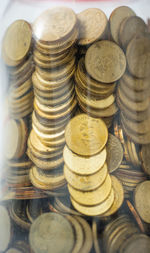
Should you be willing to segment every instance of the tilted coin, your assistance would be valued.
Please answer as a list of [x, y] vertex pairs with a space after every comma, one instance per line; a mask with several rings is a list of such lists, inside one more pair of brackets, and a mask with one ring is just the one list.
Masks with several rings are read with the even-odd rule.
[[138, 253], [145, 252], [143, 253], [148, 253], [150, 250], [150, 240], [148, 236], [144, 234], [136, 234], [132, 236], [128, 238], [129, 239], [125, 241], [127, 242], [123, 244], [120, 250], [120, 253], [129, 253], [131, 252], [136, 253], [134, 252]]
[[150, 144], [146, 144], [148, 145], [142, 145], [142, 146], [140, 154], [142, 162], [142, 166], [146, 174], [150, 175]]
[[111, 35], [114, 41], [119, 44], [119, 32], [120, 26], [123, 20], [128, 17], [133, 16], [135, 16], [136, 15], [134, 11], [130, 8], [127, 6], [121, 6], [119, 7], [114, 10], [113, 11], [110, 16], [109, 20], [110, 24], [110, 27]]
[[[62, 39], [63, 39], [71, 33], [74, 28], [76, 24], [76, 16], [74, 12], [70, 9], [65, 7], [60, 7], [62, 8], [56, 7], [58, 8], [49, 9], [44, 12], [34, 21], [33, 26], [33, 32], [36, 39], [37, 40], [41, 41], [43, 44], [47, 44], [56, 42]], [[39, 31], [39, 26], [42, 32], [40, 34]]]
[[107, 128], [105, 124], [102, 120], [98, 119], [95, 119], [86, 115], [87, 114], [82, 114], [78, 115], [72, 119], [71, 119], [66, 128], [65, 132], [65, 136], [66, 142], [68, 146], [71, 150], [77, 154], [85, 156], [89, 156], [94, 155], [101, 151], [104, 147], [107, 141], [108, 136], [108, 132]]
[[11, 222], [8, 211], [7, 210], [4, 206], [1, 205], [0, 208], [0, 216], [1, 214], [0, 223], [0, 243], [1, 241], [0, 246], [0, 251], [3, 252], [7, 249], [10, 243], [12, 235], [12, 231]]
[[143, 92], [149, 89], [149, 78], [137, 78], [131, 74], [130, 75], [129, 71], [126, 70], [126, 71], [123, 76], [122, 79], [129, 88], [136, 91], [143, 91]]
[[[74, 244], [74, 239], [75, 241], [73, 229], [69, 221], [63, 216], [59, 214], [53, 213], [45, 213], [47, 214], [43, 214], [37, 218], [31, 226], [31, 227], [29, 235], [29, 240], [31, 248], [36, 253], [47, 253], [51, 252], [55, 253], [59, 253], [63, 252], [70, 253], [73, 248]], [[63, 233], [63, 237], [62, 239], [62, 235]]]
[[119, 168], [120, 165], [123, 159], [123, 148], [118, 138], [111, 134], [109, 134], [108, 139], [108, 141], [106, 145], [107, 155], [106, 161], [108, 168], [109, 172], [113, 172], [118, 168]]
[[94, 43], [87, 51], [85, 58], [85, 64], [87, 71], [91, 76], [91, 77], [100, 82], [109, 83], [115, 82], [117, 80], [121, 78], [125, 71], [126, 67], [126, 59], [124, 53], [120, 47], [113, 42], [109, 41], [101, 41]]
[[73, 172], [79, 175], [88, 175], [96, 173], [104, 164], [106, 160], [106, 150], [105, 148], [99, 153], [98, 154], [91, 157], [85, 157], [77, 155], [70, 150], [66, 145], [63, 152], [64, 161], [68, 168]]
[[79, 45], [88, 45], [99, 39], [102, 39], [107, 29], [107, 25], [108, 23], [107, 18], [104, 12], [101, 10], [97, 8], [90, 8], [88, 9], [83, 11], [78, 14], [77, 16], [79, 23]]
[[145, 33], [145, 34], [137, 36], [129, 43], [127, 48], [126, 55], [128, 66], [129, 71], [133, 74], [132, 75], [138, 78], [145, 78], [149, 76], [150, 60], [150, 50], [149, 46], [150, 42], [150, 35], [147, 33]]
[[145, 181], [141, 183], [137, 186], [135, 191], [134, 194], [134, 201], [136, 209], [138, 212], [140, 216], [145, 222], [150, 223], [150, 201], [149, 197], [150, 185], [150, 181], [148, 180]]

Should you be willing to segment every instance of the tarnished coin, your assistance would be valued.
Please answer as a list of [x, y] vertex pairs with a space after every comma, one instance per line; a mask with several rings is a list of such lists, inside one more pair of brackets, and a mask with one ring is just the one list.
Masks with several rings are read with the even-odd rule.
[[137, 16], [132, 16], [127, 18], [121, 23], [119, 33], [119, 39], [123, 48], [126, 49], [126, 48], [131, 40], [133, 39], [136, 34], [142, 33], [146, 31], [147, 30], [147, 26], [144, 21], [144, 20]]
[[126, 53], [126, 56], [129, 70], [132, 74], [134, 76], [138, 78], [145, 78], [149, 76], [150, 62], [150, 47], [149, 49], [150, 41], [150, 35], [147, 33], [145, 33], [145, 34], [137, 36], [133, 39], [132, 39], [128, 45]]
[[100, 82], [109, 83], [115, 82], [116, 81], [121, 78], [121, 77], [124, 73], [126, 68], [126, 59], [124, 53], [120, 47], [113, 42], [109, 41], [100, 41], [95, 43], [87, 50], [87, 52], [85, 58], [85, 64], [87, 72], [91, 75], [91, 77]]
[[141, 151], [140, 153], [142, 162], [142, 166], [146, 174], [150, 175], [150, 144], [146, 144], [148, 145], [142, 145]]
[[31, 226], [30, 232], [29, 235], [29, 240], [31, 248], [35, 253], [49, 253], [51, 252], [56, 253], [60, 253], [64, 252], [69, 253], [72, 251], [74, 244], [74, 240], [75, 240], [72, 226], [68, 220], [63, 216], [59, 214], [53, 213], [45, 213], [47, 214], [43, 214], [37, 218]]
[[32, 37], [32, 32], [30, 24], [27, 21], [23, 20], [18, 20], [14, 22], [8, 27], [8, 28], [4, 36], [2, 48], [3, 48], [2, 51], [3, 58], [5, 62], [8, 66], [13, 66], [20, 65], [18, 64], [22, 62], [27, 55], [28, 54], [31, 47]]
[[64, 161], [68, 168], [73, 172], [79, 175], [90, 175], [96, 173], [104, 164], [106, 160], [106, 150], [105, 148], [99, 153], [98, 154], [91, 157], [85, 157], [77, 155], [70, 150], [66, 145], [63, 152]]
[[0, 252], [4, 252], [8, 247], [11, 240], [12, 235], [11, 232], [12, 234], [11, 228], [12, 230], [11, 225], [11, 223], [8, 211], [7, 210], [4, 206], [1, 205], [0, 208], [0, 236]]
[[107, 18], [105, 14], [102, 10], [95, 8], [89, 8], [79, 13], [77, 16], [79, 23], [79, 45], [88, 45], [94, 42], [99, 39], [102, 39], [107, 29], [107, 25], [108, 23]]
[[122, 78], [122, 79], [129, 88], [136, 91], [143, 91], [143, 92], [149, 89], [149, 78], [144, 79], [142, 78], [137, 78], [132, 75], [127, 71], [126, 71]]
[[86, 115], [87, 114], [82, 114], [78, 115], [72, 119], [71, 119], [66, 128], [65, 132], [65, 136], [66, 142], [68, 146], [71, 150], [77, 154], [85, 156], [91, 156], [96, 154], [100, 152], [104, 147], [107, 141], [108, 137], [108, 132], [107, 128], [105, 124], [102, 120], [98, 119], [95, 119]]
[[111, 179], [109, 175], [110, 174], [108, 174], [105, 180], [101, 186], [96, 189], [92, 191], [83, 192], [79, 190], [77, 190], [70, 185], [68, 185], [68, 189], [71, 196], [76, 202], [82, 205], [89, 206], [97, 205], [101, 203], [107, 199], [107, 198], [110, 193], [112, 187], [111, 183]]
[[[34, 21], [33, 26], [33, 31], [35, 38], [41, 42], [46, 44], [53, 43], [65, 38], [68, 35], [72, 32], [76, 24], [76, 16], [73, 10], [69, 8], [63, 7], [56, 7], [58, 8], [49, 9], [44, 12]], [[40, 33], [39, 30], [39, 26], [40, 28]]]
[[150, 188], [150, 181], [148, 180], [145, 181], [141, 183], [137, 186], [135, 191], [134, 194], [134, 201], [136, 209], [138, 212], [140, 216], [145, 222], [150, 223], [150, 200], [149, 196]]
[[108, 169], [110, 173], [115, 171], [120, 165], [123, 159], [123, 148], [121, 144], [121, 143], [118, 138], [111, 134], [109, 134], [108, 139], [107, 146], [106, 144], [107, 156], [106, 161], [108, 168]]
[[68, 169], [66, 165], [64, 165], [64, 174], [67, 181], [72, 187], [78, 190], [85, 191], [89, 191], [93, 190], [97, 188], [101, 185], [102, 185], [106, 178], [107, 174], [108, 174], [106, 162], [103, 167], [97, 172], [91, 175], [85, 176], [82, 175], [82, 176], [76, 174], [70, 170]]
[[121, 6], [119, 7], [114, 10], [113, 11], [110, 16], [109, 23], [110, 21], [110, 27], [111, 35], [114, 41], [119, 44], [119, 32], [120, 26], [123, 20], [128, 17], [133, 16], [135, 16], [136, 15], [134, 11], [130, 8], [127, 6]]
[[146, 236], [148, 235], [137, 233], [139, 234], [135, 234], [129, 237], [128, 240], [126, 240], [125, 244], [124, 242], [120, 250], [120, 253], [142, 253], [140, 252], [149, 253], [150, 251], [150, 240], [149, 236]]

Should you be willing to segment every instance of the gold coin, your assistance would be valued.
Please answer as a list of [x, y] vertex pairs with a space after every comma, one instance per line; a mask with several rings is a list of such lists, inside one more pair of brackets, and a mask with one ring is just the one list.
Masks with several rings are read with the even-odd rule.
[[113, 11], [110, 16], [109, 20], [110, 24], [110, 27], [111, 35], [114, 41], [118, 44], [119, 44], [119, 32], [120, 26], [123, 20], [128, 17], [133, 16], [135, 16], [136, 15], [134, 11], [130, 8], [127, 6], [121, 6], [119, 7], [114, 10]]
[[98, 205], [92, 206], [84, 206], [79, 204], [71, 198], [71, 201], [75, 209], [79, 211], [81, 213], [88, 216], [96, 216], [101, 215], [107, 211], [112, 205], [114, 200], [114, 192], [112, 188], [111, 192], [108, 197], [105, 201]]
[[11, 100], [13, 100], [17, 99], [21, 97], [30, 91], [28, 90], [31, 90], [32, 86], [32, 82], [31, 78], [29, 79], [24, 83], [20, 86], [18, 87], [10, 87], [9, 91]]
[[137, 33], [142, 33], [146, 31], [147, 30], [147, 26], [144, 21], [144, 20], [137, 16], [131, 16], [123, 20], [123, 21], [120, 26], [119, 35], [119, 39], [123, 48], [126, 49], [129, 43]]
[[106, 160], [106, 150], [105, 148], [99, 153], [98, 154], [91, 157], [85, 157], [77, 155], [70, 150], [66, 145], [63, 152], [64, 161], [68, 168], [73, 172], [79, 175], [83, 175], [85, 176], [93, 174], [100, 170], [101, 166], [102, 168]]
[[67, 182], [74, 188], [81, 191], [91, 191], [97, 188], [101, 185], [103, 184], [104, 180], [105, 180], [108, 173], [107, 168], [106, 162], [104, 165], [99, 171], [94, 174], [86, 176], [81, 176], [74, 173], [70, 170], [69, 169], [65, 164], [64, 167], [64, 174]]
[[126, 59], [124, 54], [121, 48], [113, 42], [109, 41], [101, 41], [94, 43], [87, 51], [85, 58], [85, 64], [87, 72], [91, 75], [91, 77], [100, 82], [109, 83], [115, 82], [116, 81], [121, 78], [125, 71], [126, 67]]
[[34, 130], [37, 135], [42, 141], [43, 142], [47, 143], [45, 142], [50, 142], [50, 143], [54, 141], [55, 142], [56, 140], [56, 142], [58, 141], [59, 143], [60, 139], [64, 138], [64, 134], [65, 130], [64, 128], [61, 132], [52, 134], [46, 134], [42, 133], [36, 129], [34, 129]]
[[8, 28], [4, 36], [3, 41], [3, 51], [2, 49], [3, 58], [5, 62], [8, 66], [15, 66], [19, 64], [20, 62], [24, 60], [24, 59], [27, 55], [28, 54], [31, 47], [32, 37], [32, 32], [30, 24], [24, 20], [18, 20], [14, 22], [8, 27]]
[[104, 12], [101, 10], [97, 8], [90, 8], [88, 9], [83, 11], [78, 14], [77, 16], [79, 23], [79, 45], [88, 45], [94, 42], [103, 38], [107, 29], [107, 25], [108, 23], [107, 18]]
[[134, 76], [138, 78], [145, 78], [149, 76], [150, 60], [150, 50], [149, 46], [150, 42], [150, 36], [147, 32], [147, 34], [139, 35], [139, 36], [137, 35], [128, 45], [126, 53], [126, 56], [129, 70], [132, 74]]
[[31, 65], [30, 69], [28, 70], [29, 71], [23, 74], [18, 78], [17, 77], [13, 79], [10, 79], [10, 86], [15, 87], [19, 87], [20, 86], [30, 78], [31, 78], [33, 71], [34, 73], [34, 67], [35, 69], [34, 65]]
[[108, 167], [108, 171], [111, 173], [115, 171], [117, 169], [118, 169], [123, 159], [123, 148], [118, 138], [113, 135], [109, 133], [107, 145], [106, 143], [107, 156], [106, 161]]
[[[68, 52], [60, 53], [62, 54], [51, 55], [50, 53], [46, 54], [43, 53], [45, 52], [41, 52], [36, 48], [34, 48], [33, 54], [41, 61], [55, 61], [60, 60], [66, 57]], [[42, 51], [42, 48], [41, 49]]]
[[17, 113], [17, 109], [16, 107], [18, 107], [18, 103], [20, 107], [23, 107], [27, 105], [28, 102], [28, 104], [32, 101], [34, 94], [32, 90], [30, 91], [29, 89], [29, 92], [22, 97], [17, 99], [14, 99], [16, 100], [10, 98], [9, 101], [10, 106], [13, 110], [15, 108]]
[[109, 210], [106, 211], [108, 212], [103, 213], [102, 217], [103, 216], [108, 216], [112, 215], [117, 212], [123, 203], [124, 199], [124, 192], [123, 187], [119, 180], [114, 176], [111, 176], [113, 191], [114, 189], [114, 201], [112, 205]]
[[132, 75], [127, 71], [126, 71], [122, 78], [122, 79], [129, 88], [136, 91], [143, 91], [143, 92], [149, 89], [149, 78], [137, 78]]
[[106, 200], [111, 191], [112, 187], [111, 186], [111, 179], [109, 175], [110, 174], [108, 174], [105, 180], [102, 185], [94, 190], [90, 191], [82, 192], [84, 191], [77, 190], [70, 185], [68, 185], [68, 189], [72, 199], [81, 205], [90, 206], [98, 205], [99, 204]]
[[104, 147], [107, 141], [108, 137], [108, 132], [107, 128], [105, 124], [102, 120], [98, 119], [95, 119], [86, 115], [87, 114], [82, 114], [78, 115], [72, 119], [71, 119], [66, 128], [65, 132], [65, 136], [66, 142], [68, 146], [71, 150], [77, 154], [85, 156], [91, 156], [96, 154], [101, 151]]
[[150, 155], [150, 144], [146, 144], [148, 145], [142, 145], [140, 154], [142, 162], [142, 166], [146, 174], [150, 175], [150, 165], [149, 161], [150, 159], [149, 153]]
[[[76, 24], [77, 19], [75, 14], [73, 10], [69, 8], [63, 7], [56, 7], [58, 8], [49, 9], [43, 12], [34, 22], [33, 27], [33, 31], [35, 38], [41, 42], [41, 43], [46, 44], [54, 43], [61, 40], [66, 38], [71, 33], [74, 28]], [[39, 33], [39, 26], [42, 32], [43, 33]]]

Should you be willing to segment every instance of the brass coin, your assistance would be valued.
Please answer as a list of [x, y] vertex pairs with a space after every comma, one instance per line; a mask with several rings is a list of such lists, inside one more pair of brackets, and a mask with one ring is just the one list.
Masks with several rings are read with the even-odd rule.
[[75, 220], [76, 218], [81, 225], [83, 229], [84, 233], [84, 243], [80, 252], [83, 253], [90, 253], [91, 250], [93, 245], [93, 240], [91, 228], [87, 221], [84, 219], [78, 216], [78, 218], [76, 215]]
[[126, 49], [129, 43], [134, 37], [137, 34], [145, 32], [147, 30], [147, 26], [144, 21], [144, 20], [137, 16], [131, 16], [125, 19], [124, 19], [120, 26], [119, 35], [119, 39], [123, 48]]
[[141, 151], [140, 153], [142, 162], [142, 166], [146, 174], [150, 175], [150, 162], [149, 164], [150, 155], [149, 157], [150, 151], [150, 144], [146, 144], [148, 145], [142, 145]]
[[93, 174], [100, 170], [101, 166], [102, 168], [106, 160], [106, 150], [105, 148], [99, 153], [98, 154], [91, 157], [85, 157], [77, 155], [70, 150], [66, 145], [63, 152], [64, 161], [68, 168], [73, 172], [81, 176], [81, 175], [85, 175], [84, 176]]
[[121, 6], [119, 7], [114, 10], [113, 11], [110, 16], [109, 20], [110, 24], [110, 27], [111, 35], [114, 41], [118, 44], [119, 44], [119, 32], [120, 26], [123, 20], [128, 17], [133, 16], [135, 16], [136, 15], [134, 11], [130, 8], [127, 6]]
[[113, 135], [109, 133], [108, 140], [107, 145], [106, 143], [107, 156], [106, 161], [108, 168], [108, 169], [110, 173], [115, 171], [120, 165], [123, 159], [123, 148], [118, 138]]
[[[52, 252], [55, 253], [59, 253], [64, 252], [69, 253], [72, 251], [74, 244], [74, 239], [75, 241], [73, 229], [69, 221], [63, 216], [59, 214], [53, 213], [45, 213], [47, 214], [43, 214], [37, 218], [31, 226], [30, 232], [29, 235], [29, 240], [31, 249], [36, 253], [48, 253]], [[44, 234], [43, 231], [47, 231]], [[62, 238], [62, 233], [63, 235], [63, 241]]]
[[124, 192], [123, 187], [119, 180], [114, 176], [111, 176], [113, 191], [114, 189], [114, 201], [112, 205], [109, 210], [102, 215], [103, 216], [108, 216], [112, 215], [117, 212], [123, 203], [124, 199]]
[[145, 91], [149, 89], [149, 78], [144, 78], [146, 79], [141, 78], [137, 78], [132, 75], [127, 71], [126, 71], [122, 78], [122, 79], [129, 88], [136, 91], [142, 91], [146, 93]]
[[150, 204], [149, 195], [150, 185], [150, 181], [148, 180], [145, 181], [141, 183], [137, 186], [135, 191], [134, 194], [134, 201], [136, 209], [138, 212], [140, 216], [145, 222], [150, 223]]
[[99, 39], [102, 39], [105, 34], [107, 27], [108, 22], [105, 14], [102, 10], [95, 8], [90, 8], [88, 9], [83, 11], [78, 14], [77, 16], [79, 23], [79, 42], [78, 40], [79, 45], [88, 45], [94, 42]]
[[12, 88], [14, 87], [10, 88], [9, 93], [10, 91], [10, 96], [11, 100], [17, 99], [22, 97], [24, 95], [29, 92], [30, 89], [31, 91], [32, 86], [32, 82], [31, 78], [29, 79], [25, 82], [25, 83], [18, 87], [14, 88]]
[[10, 77], [12, 80], [17, 78], [21, 78], [21, 75], [23, 75], [23, 73], [27, 73], [29, 70], [33, 65], [33, 59], [32, 55], [28, 55], [30, 56], [26, 59], [25, 60], [24, 62], [19, 65], [20, 66], [14, 67], [12, 69], [12, 66], [9, 70], [9, 73]]
[[139, 234], [141, 233], [133, 235], [132, 236], [128, 238], [129, 239], [125, 241], [127, 242], [123, 244], [120, 250], [120, 253], [128, 253], [132, 252], [141, 253], [141, 252], [148, 253], [150, 250], [150, 241], [148, 236], [144, 234]]
[[93, 240], [94, 244], [94, 248], [96, 253], [101, 253], [100, 247], [98, 239], [98, 233], [97, 224], [95, 220], [93, 220], [92, 225]]
[[79, 211], [81, 213], [88, 216], [96, 216], [101, 215], [107, 211], [112, 205], [114, 200], [114, 192], [112, 188], [111, 192], [106, 200], [98, 205], [92, 206], [84, 206], [79, 204], [71, 198], [71, 201], [75, 209]]
[[40, 139], [42, 139], [42, 142], [47, 141], [45, 142], [49, 142], [53, 141], [51, 142], [56, 141], [56, 143], [58, 139], [59, 140], [64, 137], [65, 129], [64, 129], [61, 131], [57, 133], [50, 134], [46, 134], [41, 132], [35, 128], [35, 129], [33, 128], [35, 132]]
[[102, 185], [105, 180], [108, 173], [107, 169], [107, 165], [105, 163], [104, 165], [99, 171], [94, 174], [87, 176], [80, 176], [74, 173], [69, 170], [65, 164], [64, 167], [64, 174], [67, 181], [72, 187], [78, 190], [83, 191], [91, 191], [97, 188], [101, 185]]
[[150, 60], [149, 53], [150, 51], [149, 46], [150, 42], [150, 38], [149, 34], [144, 34], [140, 36], [137, 35], [129, 44], [127, 48], [126, 55], [128, 66], [129, 70], [132, 74], [133, 75], [138, 78], [145, 78], [149, 76]]
[[[41, 53], [38, 49], [35, 48], [33, 52], [33, 54], [41, 61], [45, 61], [43, 62], [48, 61], [55, 61], [60, 60], [66, 57], [68, 52], [60, 53], [62, 54], [51, 55], [50, 53], [48, 54], [44, 54], [44, 52]], [[41, 49], [42, 51], [42, 48]]]
[[82, 114], [78, 115], [72, 119], [71, 119], [66, 128], [65, 132], [65, 136], [66, 142], [68, 146], [71, 150], [77, 154], [85, 156], [91, 156], [98, 153], [99, 152], [103, 149], [107, 141], [108, 137], [108, 132], [107, 128], [105, 124], [102, 120], [98, 119], [95, 119], [90, 117], [85, 114]]
[[121, 48], [113, 42], [109, 41], [101, 41], [94, 43], [87, 51], [85, 58], [85, 64], [87, 71], [91, 76], [93, 78], [98, 81], [106, 83], [111, 83], [116, 81], [121, 78], [125, 71], [126, 67], [126, 59], [124, 54]]
[[79, 190], [77, 190], [70, 185], [68, 185], [68, 189], [70, 194], [74, 201], [75, 201], [81, 205], [90, 206], [98, 205], [99, 204], [106, 200], [111, 191], [112, 187], [111, 186], [111, 179], [109, 175], [110, 174], [108, 174], [105, 180], [101, 186], [96, 189], [92, 191], [89, 191], [83, 192]]
[[[58, 8], [49, 9], [44, 12], [34, 21], [33, 28], [33, 32], [36, 39], [37, 40], [44, 44], [48, 44], [56, 42], [66, 38], [71, 33], [74, 28], [76, 24], [76, 16], [73, 10], [69, 8], [63, 7], [56, 7]], [[42, 32], [43, 33], [39, 33], [39, 26]]]
[[5, 62], [8, 66], [15, 66], [19, 64], [20, 62], [24, 60], [24, 59], [27, 55], [28, 54], [31, 47], [32, 37], [32, 31], [29, 23], [24, 20], [18, 20], [14, 22], [8, 27], [8, 28], [4, 36], [3, 43], [3, 48], [2, 52], [3, 54], [3, 58]]
[[13, 169], [13, 170], [17, 168], [20, 169], [25, 168], [23, 169], [27, 169], [31, 167], [32, 163], [29, 159], [23, 160], [24, 159], [20, 160], [22, 159], [15, 161], [17, 160], [7, 160], [7, 163], [6, 163], [8, 166], [9, 167]]
[[8, 211], [7, 210], [4, 206], [1, 205], [0, 208], [0, 212], [1, 216], [0, 223], [0, 251], [3, 252], [7, 249], [10, 243], [12, 234], [10, 233], [12, 233], [11, 222]]
[[84, 232], [81, 225], [77, 219], [75, 217], [71, 216], [68, 216], [66, 217], [72, 225], [74, 229], [75, 233], [75, 243], [74, 247], [72, 251], [72, 253], [76, 253], [80, 252], [81, 249], [84, 242]]

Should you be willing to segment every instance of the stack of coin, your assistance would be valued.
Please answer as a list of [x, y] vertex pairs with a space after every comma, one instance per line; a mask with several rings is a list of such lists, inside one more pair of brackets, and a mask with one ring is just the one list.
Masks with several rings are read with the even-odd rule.
[[33, 110], [33, 98], [32, 81], [31, 77], [34, 70], [33, 58], [31, 54], [32, 48], [32, 30], [30, 25], [27, 21], [21, 20], [17, 20], [9, 26], [4, 36], [2, 48], [2, 55], [5, 63], [8, 67], [9, 83], [9, 91], [8, 98], [9, 110], [10, 116], [16, 119], [22, 118], [30, 114]]
[[150, 159], [149, 161], [150, 157], [150, 144], [146, 144], [148, 145], [142, 145], [140, 153], [141, 163], [142, 163], [142, 167], [145, 173], [150, 176], [150, 161], [149, 163]]
[[[108, 131], [106, 126], [104, 122], [100, 119], [95, 119], [85, 114], [80, 114], [73, 118], [69, 123], [66, 128], [65, 133], [66, 145], [64, 149], [64, 174], [66, 179], [68, 183], [68, 189], [71, 196], [71, 201], [75, 209], [81, 213], [85, 215], [92, 216], [100, 215], [107, 216], [109, 212], [112, 214], [118, 210], [121, 205], [123, 201], [123, 190], [122, 186], [115, 177], [111, 178], [107, 169], [106, 156], [106, 148], [105, 148], [108, 138]], [[120, 198], [118, 202], [118, 194]]]
[[[106, 41], [102, 41], [96, 42], [91, 46], [89, 48], [86, 53], [85, 58], [81, 58], [79, 62], [77, 70], [75, 75], [76, 85], [76, 92], [79, 104], [82, 110], [91, 116], [97, 118], [102, 118], [105, 122], [108, 127], [110, 127], [112, 123], [113, 117], [117, 111], [115, 100], [115, 96], [114, 94], [116, 85], [116, 81], [121, 78], [124, 73], [126, 66], [126, 59], [124, 54], [121, 48], [113, 42], [104, 40]], [[109, 66], [108, 64], [108, 58], [109, 60]], [[107, 59], [105, 62], [104, 59]]]
[[[104, 248], [106, 253], [110, 253], [122, 252], [121, 249], [123, 245], [126, 245], [126, 241], [134, 235], [138, 235], [140, 232], [138, 228], [130, 219], [127, 215], [120, 215], [119, 217], [112, 221], [106, 226], [104, 231], [103, 234], [103, 240]], [[132, 252], [134, 251], [129, 251]]]

